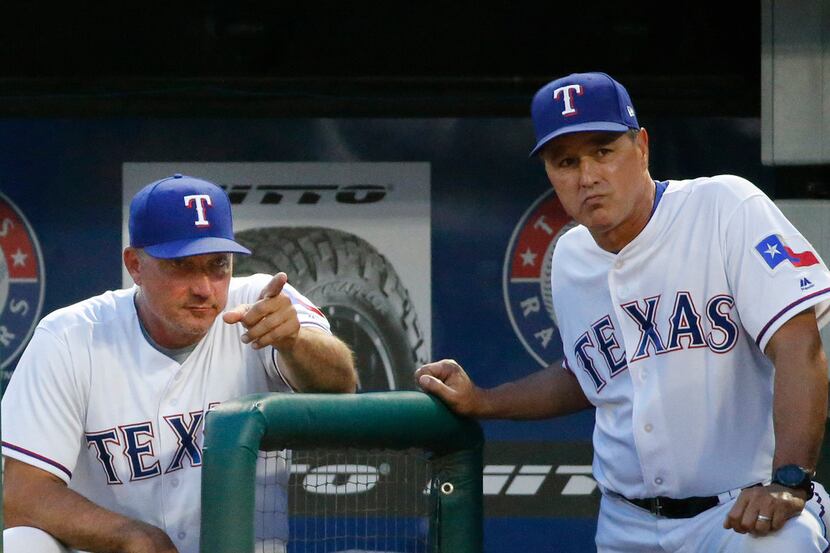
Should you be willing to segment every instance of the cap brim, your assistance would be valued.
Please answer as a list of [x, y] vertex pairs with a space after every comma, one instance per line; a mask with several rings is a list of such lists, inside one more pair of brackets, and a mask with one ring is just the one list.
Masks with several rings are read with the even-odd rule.
[[147, 253], [153, 257], [163, 259], [169, 259], [197, 255], [216, 253], [234, 253], [250, 255], [251, 251], [232, 240], [224, 238], [212, 237], [203, 237], [205, 238], [181, 240], [148, 246], [143, 248]]
[[632, 128], [621, 123], [609, 122], [592, 122], [562, 127], [540, 139], [528, 156], [533, 157], [549, 142], [553, 139], [566, 134], [581, 132], [599, 131], [614, 132], [625, 132]]

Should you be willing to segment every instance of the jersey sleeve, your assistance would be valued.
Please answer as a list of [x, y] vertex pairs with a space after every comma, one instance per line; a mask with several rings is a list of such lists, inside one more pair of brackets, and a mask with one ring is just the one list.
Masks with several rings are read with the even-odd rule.
[[[297, 312], [301, 327], [309, 328], [331, 334], [330, 325], [324, 314], [313, 303], [291, 286], [286, 284], [283, 290], [290, 298], [294, 307]], [[274, 351], [272, 358], [277, 371], [283, 382], [294, 391], [296, 391], [285, 376], [285, 370], [280, 365], [280, 356], [275, 348], [270, 348]]]
[[793, 316], [811, 307], [815, 309], [820, 328], [830, 320], [830, 273], [814, 248], [768, 197], [759, 193], [742, 201], [727, 222], [723, 247], [728, 279], [742, 324], [762, 351], [776, 331]]
[[4, 456], [24, 462], [53, 474], [68, 483], [71, 478], [80, 452], [84, 423], [86, 398], [78, 376], [74, 370], [69, 348], [62, 340], [49, 331], [39, 327], [21, 357], [2, 399], [2, 452]]
[[331, 332], [329, 322], [320, 309], [291, 285], [286, 284], [283, 290], [291, 300], [292, 304], [297, 312], [301, 326], [318, 329], [330, 334]]

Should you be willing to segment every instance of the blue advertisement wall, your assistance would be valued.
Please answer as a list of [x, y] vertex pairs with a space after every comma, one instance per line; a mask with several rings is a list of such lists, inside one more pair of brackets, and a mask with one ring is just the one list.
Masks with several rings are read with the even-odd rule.
[[[535, 336], [539, 330], [510, 322], [523, 309], [511, 303], [514, 283], [506, 281], [505, 263], [526, 252], [515, 247], [535, 206], [544, 206], [550, 190], [540, 163], [527, 157], [534, 138], [529, 119], [496, 119], [408, 119], [14, 120], [0, 120], [0, 206], [24, 216], [29, 226], [24, 234], [0, 234], [0, 243], [9, 275], [0, 291], [0, 355], [5, 378], [13, 371], [18, 351], [37, 316], [37, 296], [43, 283], [41, 316], [57, 308], [122, 285], [122, 184], [124, 163], [299, 162], [413, 162], [429, 164], [431, 256], [423, 265], [431, 274], [430, 358], [455, 358], [481, 386], [491, 386], [525, 376], [562, 356], [556, 334]], [[530, 422], [489, 421], [483, 424], [488, 442], [485, 461], [485, 551], [592, 551], [598, 495], [590, 477], [592, 417], [591, 411], [558, 420]], [[743, 175], [772, 195], [772, 174], [760, 166], [760, 122], [754, 119], [699, 119], [641, 120], [651, 136], [651, 176], [661, 179], [728, 173]], [[33, 297], [24, 309], [12, 309], [25, 283]], [[37, 254], [27, 249], [27, 239], [39, 245], [43, 266], [25, 265]]]

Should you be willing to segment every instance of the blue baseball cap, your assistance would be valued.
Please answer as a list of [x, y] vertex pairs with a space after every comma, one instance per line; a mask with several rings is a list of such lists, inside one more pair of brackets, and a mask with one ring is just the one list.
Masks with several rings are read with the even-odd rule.
[[626, 89], [618, 82], [605, 73], [593, 72], [589, 73], [576, 73], [550, 82], [537, 91], [531, 105], [531, 113], [537, 141], [529, 156], [535, 155], [552, 139], [565, 134], [589, 131], [601, 131], [624, 132], [630, 129], [640, 129], [632, 102]]
[[135, 195], [130, 204], [129, 226], [130, 246], [143, 249], [153, 257], [165, 259], [212, 253], [230, 253], [251, 254], [250, 250], [234, 242], [231, 207], [229, 199], [225, 192], [214, 183], [180, 174], [176, 174], [147, 185]]

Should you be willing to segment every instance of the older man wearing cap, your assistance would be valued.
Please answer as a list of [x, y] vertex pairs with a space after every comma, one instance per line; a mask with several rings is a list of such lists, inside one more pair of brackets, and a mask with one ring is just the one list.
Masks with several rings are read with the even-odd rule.
[[[122, 258], [136, 285], [130, 289], [108, 292], [54, 312], [41, 321], [20, 360], [1, 403], [4, 465], [5, 552], [43, 553], [70, 550], [141, 553], [198, 553], [202, 423], [209, 408], [229, 399], [260, 391], [354, 392], [356, 379], [350, 350], [331, 334], [324, 314], [289, 284], [285, 273], [232, 278], [233, 255], [251, 253], [234, 241], [230, 203], [225, 193], [213, 183], [179, 174], [147, 185], [132, 199], [129, 224], [130, 242]], [[285, 525], [277, 524], [273, 544], [285, 538]]]
[[630, 96], [622, 85], [604, 73], [583, 73], [560, 78], [539, 89], [531, 104], [537, 142], [530, 155], [539, 157], [562, 206], [578, 225], [559, 238], [552, 259], [551, 291], [564, 351], [563, 363], [489, 390], [476, 387], [458, 364], [448, 359], [424, 366], [418, 372], [419, 384], [463, 414], [486, 418], [544, 418], [595, 407], [593, 472], [602, 493], [596, 543], [600, 552], [825, 552], [828, 497], [822, 485], [812, 481], [823, 433], [827, 408], [827, 368], [818, 328], [830, 319], [830, 274], [807, 241], [756, 186], [738, 176], [724, 175], [687, 180], [654, 181], [649, 174], [648, 133], [639, 126]]

